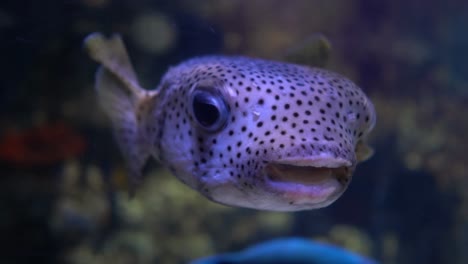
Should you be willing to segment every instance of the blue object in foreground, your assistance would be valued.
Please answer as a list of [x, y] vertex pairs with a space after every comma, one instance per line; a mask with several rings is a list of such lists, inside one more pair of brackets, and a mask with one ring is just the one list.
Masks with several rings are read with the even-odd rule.
[[238, 253], [227, 253], [204, 258], [193, 261], [191, 264], [239, 264], [254, 263], [277, 264], [281, 263], [302, 264], [356, 264], [377, 264], [378, 262], [359, 255], [339, 247], [322, 243], [312, 241], [300, 238], [283, 238], [269, 241], [252, 246]]

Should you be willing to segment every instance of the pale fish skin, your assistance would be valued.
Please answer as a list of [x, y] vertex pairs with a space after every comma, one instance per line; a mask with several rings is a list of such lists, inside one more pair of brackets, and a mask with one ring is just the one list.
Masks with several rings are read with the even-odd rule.
[[142, 168], [151, 156], [164, 165], [183, 182], [211, 200], [226, 205], [276, 211], [295, 211], [326, 207], [341, 196], [348, 186], [357, 163], [368, 158], [372, 152], [365, 142], [377, 119], [373, 104], [360, 88], [343, 76], [327, 70], [299, 65], [245, 57], [211, 56], [190, 59], [168, 70], [155, 90], [147, 90], [140, 87], [121, 38], [117, 35], [108, 40], [99, 33], [93, 33], [84, 42], [91, 57], [102, 65], [96, 75], [96, 87], [100, 104], [112, 121], [118, 143], [128, 164], [130, 176], [136, 182], [141, 176]]

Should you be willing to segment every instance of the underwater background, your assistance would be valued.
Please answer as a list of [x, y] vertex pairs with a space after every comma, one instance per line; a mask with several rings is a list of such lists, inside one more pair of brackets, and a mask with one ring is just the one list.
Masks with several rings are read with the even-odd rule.
[[[232, 251], [238, 251], [258, 242], [292, 236], [327, 242], [385, 263], [458, 263], [468, 263], [468, 81], [468, 1], [403, 0], [387, 1], [357, 0], [290, 0], [231, 0], [174, 1], [140, 0], [88, 0], [30, 1], [1, 1], [0, 6], [0, 171], [0, 263], [114, 263], [185, 263], [196, 258]], [[143, 87], [155, 87], [168, 67], [193, 56], [208, 54], [238, 54], [274, 59], [316, 33], [323, 33], [333, 46], [327, 68], [353, 79], [370, 97], [378, 112], [377, 126], [371, 135], [370, 144], [375, 150], [374, 157], [358, 166], [351, 185], [341, 198], [327, 208], [293, 213], [278, 213], [228, 207], [212, 203], [180, 182], [158, 164], [153, 164], [133, 199], [129, 199], [126, 184], [126, 169], [112, 135], [110, 124], [97, 103], [93, 86], [96, 66], [84, 52], [82, 41], [90, 33], [96, 31], [122, 34]]]

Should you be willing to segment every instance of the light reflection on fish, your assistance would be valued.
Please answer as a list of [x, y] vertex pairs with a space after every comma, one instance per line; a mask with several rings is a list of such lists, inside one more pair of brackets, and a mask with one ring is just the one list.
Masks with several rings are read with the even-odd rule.
[[316, 264], [378, 264], [373, 260], [336, 246], [315, 242], [300, 238], [284, 238], [282, 239], [277, 239], [261, 243], [250, 247], [240, 252], [222, 254], [210, 257], [199, 259], [192, 262], [189, 264], [246, 264], [250, 263], [255, 264]]
[[140, 177], [143, 166], [151, 156], [155, 158], [170, 169], [179, 179], [211, 200], [227, 205], [278, 211], [294, 211], [324, 207], [336, 200], [347, 188], [357, 163], [369, 157], [371, 152], [364, 140], [375, 124], [376, 115], [373, 105], [360, 88], [345, 77], [327, 70], [299, 65], [244, 57], [210, 56], [191, 59], [169, 69], [162, 79], [156, 90], [146, 90], [140, 87], [120, 36], [107, 39], [95, 32], [84, 41], [91, 57], [102, 65], [97, 73], [96, 86], [100, 103], [112, 120], [117, 140], [128, 164], [133, 181]]

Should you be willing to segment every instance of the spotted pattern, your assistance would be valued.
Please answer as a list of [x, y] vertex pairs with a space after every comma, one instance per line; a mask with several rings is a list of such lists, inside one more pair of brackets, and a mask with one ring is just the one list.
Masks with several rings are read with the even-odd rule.
[[[236, 189], [239, 193], [251, 197], [265, 197], [269, 200], [273, 196], [265, 183], [264, 167], [269, 163], [284, 160], [323, 156], [348, 162], [347, 168], [352, 172], [357, 162], [355, 151], [358, 142], [362, 141], [374, 126], [375, 114], [372, 104], [359, 87], [342, 76], [327, 70], [271, 61], [241, 57], [202, 57], [190, 60], [170, 69], [163, 78], [159, 88], [159, 99], [146, 123], [146, 130], [154, 150], [154, 155], [184, 182], [213, 200], [219, 200], [214, 193], [216, 188], [224, 190]], [[215, 91], [215, 96], [220, 96], [227, 105], [228, 112], [221, 114], [221, 118], [226, 118], [226, 125], [216, 132], [208, 131], [201, 126], [194, 116], [191, 94], [202, 87]]]

